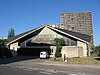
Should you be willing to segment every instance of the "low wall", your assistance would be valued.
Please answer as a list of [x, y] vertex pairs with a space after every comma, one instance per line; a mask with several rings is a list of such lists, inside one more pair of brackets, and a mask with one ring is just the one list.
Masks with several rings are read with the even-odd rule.
[[[63, 45], [62, 50], [61, 54], [62, 52], [62, 56], [63, 58], [65, 53], [66, 57], [83, 57], [83, 48], [79, 46], [64, 46]], [[55, 55], [56, 47], [54, 46], [49, 47], [52, 48], [50, 49], [54, 51], [50, 54], [53, 54], [53, 58]]]
[[82, 47], [72, 46], [63, 46], [62, 49], [62, 56], [63, 58], [65, 53], [66, 57], [83, 57], [83, 48]]

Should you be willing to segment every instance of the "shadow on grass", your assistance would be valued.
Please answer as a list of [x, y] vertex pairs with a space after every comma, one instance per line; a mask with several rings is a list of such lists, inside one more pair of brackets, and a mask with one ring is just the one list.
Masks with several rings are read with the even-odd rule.
[[28, 60], [34, 59], [38, 59], [40, 57], [38, 56], [14, 56], [16, 57], [8, 58], [0, 58], [0, 64], [7, 64], [17, 62]]
[[100, 57], [96, 57], [95, 59], [99, 61], [100, 61]]

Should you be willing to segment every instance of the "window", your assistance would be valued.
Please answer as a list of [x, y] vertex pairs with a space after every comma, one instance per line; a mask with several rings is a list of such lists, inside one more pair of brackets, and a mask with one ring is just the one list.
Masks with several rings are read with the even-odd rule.
[[77, 41], [73, 39], [65, 37], [64, 39], [65, 41], [66, 46], [77, 46]]
[[53, 53], [53, 49], [52, 48], [51, 53]]
[[73, 18], [70, 19], [73, 20]]
[[20, 46], [20, 42], [18, 42], [18, 46]]
[[77, 42], [73, 40], [71, 40], [71, 46], [76, 46], [77, 44]]
[[70, 15], [68, 15], [68, 18], [70, 18]]
[[74, 30], [74, 27], [71, 27], [72, 30]]
[[12, 48], [15, 49], [15, 47]]

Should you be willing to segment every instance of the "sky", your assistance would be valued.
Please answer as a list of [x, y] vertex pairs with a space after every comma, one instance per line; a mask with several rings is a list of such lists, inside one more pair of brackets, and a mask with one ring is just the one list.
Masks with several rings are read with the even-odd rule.
[[43, 24], [60, 24], [60, 17], [61, 13], [66, 12], [87, 12], [91, 11], [93, 15], [92, 14], [93, 22], [94, 38], [94, 42], [95, 46], [100, 45], [100, 0], [0, 0], [0, 38], [7, 38], [8, 34], [8, 29], [9, 31], [12, 27], [15, 31], [15, 35], [19, 34], [21, 33], [35, 28], [38, 27]]

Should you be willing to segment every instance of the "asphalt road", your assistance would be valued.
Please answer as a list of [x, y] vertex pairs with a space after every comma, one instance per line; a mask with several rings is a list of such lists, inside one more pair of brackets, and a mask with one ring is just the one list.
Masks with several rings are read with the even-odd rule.
[[31, 67], [33, 66], [30, 67], [24, 66], [19, 65], [21, 66], [17, 65], [1, 65], [0, 68], [0, 75], [100, 75], [100, 70], [98, 69], [85, 68], [81, 68], [80, 66], [80, 68], [72, 67], [65, 67], [55, 66], [43, 65], [39, 65], [35, 67], [36, 66]]
[[13, 68], [5, 66], [0, 66], [0, 75], [68, 75], [64, 73], [60, 73], [58, 72], [59, 73], [47, 71], [39, 70], [33, 70], [25, 69]]
[[[37, 58], [26, 60], [26, 57], [25, 60], [24, 59], [23, 61], [21, 57], [18, 58], [16, 60], [18, 61], [15, 61], [15, 58], [8, 60], [5, 61], [5, 64], [1, 64], [0, 67], [0, 75], [100, 75], [100, 66], [94, 66], [82, 65], [78, 65], [64, 64], [65, 63], [60, 64], [57, 62], [47, 61], [47, 59], [41, 59]], [[19, 62], [19, 58], [22, 60], [20, 61]]]

